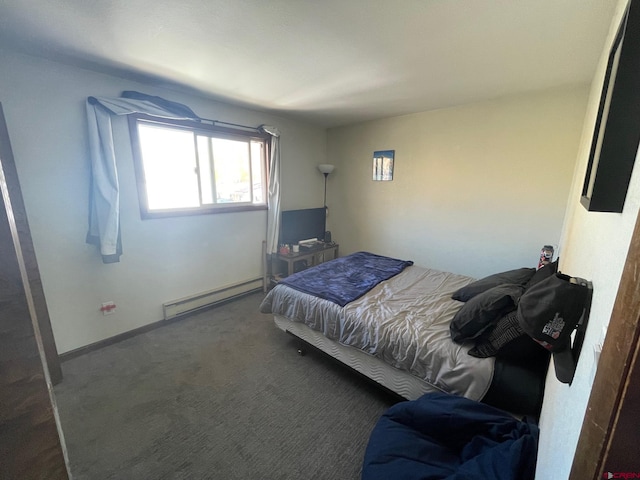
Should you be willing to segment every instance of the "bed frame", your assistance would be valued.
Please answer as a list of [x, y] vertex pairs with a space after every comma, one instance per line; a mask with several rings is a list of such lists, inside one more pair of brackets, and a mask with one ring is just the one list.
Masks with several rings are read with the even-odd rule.
[[[328, 338], [303, 323], [293, 321], [281, 315], [274, 315], [274, 322], [278, 328], [294, 337], [305, 345], [318, 350], [334, 361], [348, 368], [387, 393], [400, 399], [416, 400], [426, 393], [443, 391], [404, 370], [397, 369], [358, 349], [343, 345]], [[546, 373], [550, 356], [534, 359], [530, 365], [516, 365], [496, 359], [493, 377], [488, 390], [480, 401], [507, 411], [517, 417], [528, 416], [536, 420], [540, 413], [544, 391]], [[513, 407], [518, 406], [519, 412]]]
[[304, 324], [279, 315], [274, 315], [274, 320], [277, 327], [309, 345], [323, 352], [332, 358], [347, 366], [392, 393], [409, 400], [414, 400], [426, 393], [443, 391], [403, 370], [395, 368], [356, 348], [343, 345], [328, 338]]

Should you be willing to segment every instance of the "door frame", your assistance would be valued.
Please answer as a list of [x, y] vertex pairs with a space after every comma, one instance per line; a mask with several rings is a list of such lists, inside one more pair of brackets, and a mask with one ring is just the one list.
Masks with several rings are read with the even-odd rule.
[[[624, 445], [634, 445], [634, 452], [640, 440], [640, 433], [635, 431], [630, 434], [624, 427], [629, 409], [639, 409], [633, 400], [640, 386], [632, 380], [640, 368], [640, 282], [637, 278], [637, 268], [640, 264], [640, 213], [639, 211], [606, 335], [587, 407], [570, 474], [569, 480], [601, 479], [608, 461], [618, 457], [623, 453]], [[635, 467], [629, 464], [629, 472]]]
[[13, 214], [18, 232], [19, 241], [25, 263], [29, 284], [33, 299], [50, 378], [53, 385], [58, 384], [62, 379], [63, 375], [51, 324], [43, 287], [31, 234], [12, 149], [10, 143], [10, 139], [1, 103], [0, 104], [0, 157], [9, 194], [11, 198], [11, 203]]

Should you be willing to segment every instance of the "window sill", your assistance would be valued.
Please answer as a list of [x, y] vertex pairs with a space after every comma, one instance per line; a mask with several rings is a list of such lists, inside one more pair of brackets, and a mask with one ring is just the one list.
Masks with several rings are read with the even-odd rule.
[[141, 216], [142, 220], [185, 216], [203, 215], [229, 213], [235, 213], [251, 211], [259, 211], [268, 209], [267, 205], [263, 204], [259, 205], [227, 206], [219, 206], [208, 208], [169, 209], [165, 210], [141, 211]]

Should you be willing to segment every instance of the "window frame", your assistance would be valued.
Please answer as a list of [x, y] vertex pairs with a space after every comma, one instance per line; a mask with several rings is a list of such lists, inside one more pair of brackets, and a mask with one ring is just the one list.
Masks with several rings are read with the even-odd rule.
[[[264, 210], [268, 210], [268, 189], [270, 146], [270, 136], [259, 132], [218, 126], [213, 124], [188, 120], [168, 119], [155, 117], [143, 114], [128, 114], [128, 120], [133, 159], [141, 218], [146, 219], [213, 214]], [[185, 208], [155, 209], [149, 209], [146, 182], [141, 145], [138, 129], [139, 121], [149, 124], [190, 131], [196, 135], [201, 134], [216, 138], [235, 139], [241, 139], [247, 141], [256, 140], [264, 142], [264, 156], [262, 164], [264, 203], [248, 204], [250, 203], [234, 204], [227, 203]], [[199, 195], [201, 186], [198, 181]]]

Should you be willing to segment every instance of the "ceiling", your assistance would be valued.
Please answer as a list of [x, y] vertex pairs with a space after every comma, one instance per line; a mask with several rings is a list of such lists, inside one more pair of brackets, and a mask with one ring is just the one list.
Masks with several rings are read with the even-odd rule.
[[78, 66], [180, 89], [222, 101], [289, 116], [327, 127], [446, 107], [524, 92], [591, 81], [618, 0], [177, 0], [0, 0], [0, 46]]

